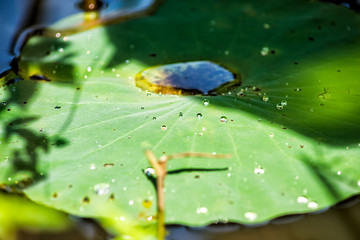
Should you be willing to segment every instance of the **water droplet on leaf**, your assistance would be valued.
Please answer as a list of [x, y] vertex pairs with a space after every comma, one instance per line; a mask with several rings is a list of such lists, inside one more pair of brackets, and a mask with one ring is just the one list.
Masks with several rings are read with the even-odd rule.
[[143, 201], [143, 206], [146, 208], [150, 208], [152, 205], [152, 201], [147, 199]]
[[299, 196], [297, 199], [297, 202], [303, 204], [308, 203], [308, 199], [307, 198], [303, 196]]
[[197, 113], [196, 117], [197, 115], [197, 118], [201, 119], [199, 118], [202, 118], [203, 115], [201, 114], [203, 113]]
[[268, 47], [263, 47], [260, 52], [261, 55], [264, 56], [268, 55], [270, 50]]
[[276, 106], [277, 109], [279, 110], [283, 110], [284, 106], [280, 103], [279, 102]]
[[246, 212], [244, 215], [246, 219], [248, 219], [250, 221], [255, 221], [257, 218], [258, 217], [256, 213], [254, 212]]
[[270, 24], [266, 23], [263, 25], [264, 29], [270, 29], [271, 25], [270, 27]]
[[264, 174], [265, 172], [265, 171], [262, 167], [258, 166], [258, 167], [254, 169], [254, 173], [260, 175]]
[[208, 99], [204, 99], [203, 101], [203, 105], [206, 106], [210, 105], [209, 104], [209, 100]]
[[198, 207], [196, 211], [197, 213], [198, 214], [204, 214], [208, 213], [208, 209], [205, 207], [199, 207], [199, 209]]
[[262, 100], [266, 102], [269, 101], [269, 97], [266, 95], [262, 97]]
[[168, 128], [167, 127], [166, 125], [162, 125], [161, 128], [162, 131], [164, 131]]
[[228, 119], [226, 116], [221, 116], [220, 118], [220, 122], [225, 123], [227, 123]]
[[155, 170], [152, 168], [148, 168], [144, 170], [144, 172], [147, 176], [151, 177], [149, 176], [154, 176], [155, 174]]
[[309, 207], [307, 208], [314, 209], [318, 208], [318, 203], [314, 202], [316, 201], [312, 201], [310, 202], [309, 202], [307, 206]]
[[96, 184], [93, 189], [94, 189], [95, 193], [100, 196], [103, 195], [105, 195], [109, 193], [110, 189], [110, 185], [106, 183], [98, 183], [100, 184]]

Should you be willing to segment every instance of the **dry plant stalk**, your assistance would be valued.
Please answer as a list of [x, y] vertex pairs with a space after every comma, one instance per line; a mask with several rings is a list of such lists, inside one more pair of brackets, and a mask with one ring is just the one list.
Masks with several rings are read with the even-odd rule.
[[170, 155], [159, 157], [161, 158], [157, 159], [153, 152], [147, 149], [145, 152], [147, 158], [154, 169], [156, 174], [157, 199], [157, 205], [158, 233], [158, 240], [164, 240], [166, 235], [165, 226], [165, 206], [164, 185], [164, 181], [167, 174], [167, 162], [172, 159], [176, 159], [188, 157], [208, 158], [217, 159], [231, 158], [231, 154], [212, 154], [206, 153], [188, 152]]

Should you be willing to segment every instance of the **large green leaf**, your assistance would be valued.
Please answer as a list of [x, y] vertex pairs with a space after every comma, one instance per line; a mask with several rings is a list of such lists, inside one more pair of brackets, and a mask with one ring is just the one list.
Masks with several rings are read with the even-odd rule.
[[[201, 225], [217, 221], [231, 221], [245, 223], [258, 223], [286, 214], [317, 211], [359, 192], [360, 188], [359, 144], [360, 140], [360, 81], [359, 16], [344, 8], [314, 1], [252, 1], [187, 1], [170, 0], [163, 3], [154, 15], [59, 38], [32, 37], [23, 50], [20, 65], [20, 73], [25, 79], [36, 74], [45, 76], [53, 82], [24, 80], [2, 88], [0, 97], [9, 104], [3, 106], [0, 116], [4, 123], [1, 135], [1, 170], [4, 182], [12, 183], [29, 175], [29, 169], [38, 182], [24, 191], [34, 200], [82, 216], [99, 217], [104, 215], [121, 219], [117, 214], [99, 210], [99, 206], [113, 205], [127, 214], [144, 219], [156, 213], [154, 205], [156, 193], [152, 182], [143, 172], [150, 165], [144, 155], [144, 149], [152, 149], [157, 156], [182, 152], [231, 153], [232, 159], [181, 159], [170, 162], [168, 168], [170, 172], [166, 179], [166, 223]], [[158, 65], [197, 60], [209, 60], [226, 66], [241, 74], [242, 86], [217, 96], [184, 96], [151, 94], [135, 87], [134, 76], [145, 68]], [[284, 99], [288, 104], [281, 110], [275, 107]], [[222, 116], [227, 116], [227, 122], [219, 121]], [[209, 106], [203, 104], [204, 98], [209, 100]], [[31, 167], [26, 161], [36, 164], [36, 168]], [[269, 101], [262, 101], [265, 95], [269, 97]], [[68, 24], [67, 20], [57, 25]], [[10, 173], [12, 168], [17, 174]]]

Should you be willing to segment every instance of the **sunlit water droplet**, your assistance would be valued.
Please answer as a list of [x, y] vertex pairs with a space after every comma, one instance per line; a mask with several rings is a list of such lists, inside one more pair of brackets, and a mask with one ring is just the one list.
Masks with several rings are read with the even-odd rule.
[[155, 170], [152, 168], [148, 168], [144, 170], [144, 173], [148, 176], [154, 176], [155, 174]]
[[94, 190], [97, 195], [99, 195], [99, 196], [108, 194], [110, 190], [110, 185], [106, 183], [98, 183], [100, 184], [96, 184], [94, 187]]
[[150, 208], [152, 205], [152, 201], [147, 199], [143, 201], [143, 206], [146, 208]]
[[246, 212], [244, 215], [246, 219], [248, 219], [250, 221], [255, 221], [257, 219], [258, 215], [254, 212]]
[[274, 133], [270, 133], [269, 136], [271, 138], [275, 137], [274, 136]]
[[258, 166], [258, 167], [254, 169], [254, 173], [260, 175], [264, 174], [265, 172], [265, 170], [260, 166]]
[[137, 74], [135, 78], [136, 86], [144, 90], [156, 93], [182, 95], [215, 95], [228, 92], [241, 84], [240, 74], [235, 73], [224, 67], [209, 61], [194, 61], [192, 62], [177, 63], [151, 67], [146, 69]]
[[264, 29], [270, 29], [271, 27], [271, 25], [267, 23], [266, 23], [263, 25]]
[[95, 164], [90, 164], [89, 168], [92, 170], [95, 170], [96, 168]]
[[87, 68], [88, 73], [89, 72], [93, 71], [92, 70], [90, 66], [88, 67]]
[[263, 47], [260, 52], [261, 55], [264, 56], [268, 55], [270, 50], [268, 47]]
[[287, 106], [287, 101], [286, 100], [282, 100], [280, 104], [283, 106]]
[[229, 122], [228, 121], [228, 118], [225, 116], [221, 116], [220, 118], [220, 122], [225, 123]]
[[196, 211], [197, 213], [198, 214], [204, 214], [208, 213], [208, 209], [205, 207], [199, 207], [199, 209], [198, 207]]
[[203, 105], [206, 106], [210, 105], [209, 104], [209, 100], [208, 99], [204, 99], [203, 101]]
[[132, 200], [130, 200], [129, 203], [130, 206], [134, 205], [134, 201]]
[[168, 128], [167, 127], [166, 125], [162, 125], [161, 128], [162, 131], [164, 131]]
[[303, 204], [309, 203], [307, 202], [310, 200], [307, 200], [309, 199], [303, 196], [299, 196], [297, 199], [297, 202]]
[[307, 208], [313, 209], [317, 209], [318, 207], [318, 203], [314, 202], [316, 201], [312, 201], [310, 202], [309, 202], [307, 206], [309, 207]]
[[197, 115], [197, 118], [201, 119], [199, 118], [202, 118], [203, 115], [201, 114], [203, 113], [197, 113], [196, 117]]
[[360, 179], [357, 183], [357, 184], [360, 188]]
[[279, 110], [283, 110], [284, 106], [280, 103], [279, 102], [276, 106], [277, 109]]
[[265, 95], [262, 97], [262, 100], [266, 102], [269, 101], [269, 96]]
[[337, 175], [339, 176], [343, 173], [341, 171], [337, 171]]

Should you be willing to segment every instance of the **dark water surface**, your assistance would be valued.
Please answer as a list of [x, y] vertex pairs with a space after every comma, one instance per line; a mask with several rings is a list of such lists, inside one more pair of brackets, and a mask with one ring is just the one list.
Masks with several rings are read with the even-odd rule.
[[[167, 226], [170, 233], [167, 239], [172, 240], [212, 240], [219, 239], [224, 240], [247, 239], [251, 240], [256, 239], [268, 239], [272, 240], [293, 239], [305, 240], [326, 239], [356, 240], [360, 239], [360, 210], [359, 197], [357, 196], [351, 199], [331, 208], [325, 212], [319, 213], [284, 217], [274, 220], [262, 226], [244, 226], [237, 224], [217, 224], [201, 228], [193, 228], [181, 226]], [[10, 63], [17, 53], [19, 45], [14, 44], [17, 38], [21, 37], [24, 30], [32, 26], [41, 26], [48, 25], [68, 15], [81, 11], [80, 9], [75, 7], [75, 3], [80, 0], [1, 0], [0, 17], [0, 74], [10, 69]], [[58, 233], [54, 235], [43, 233], [31, 233], [21, 232], [19, 236], [22, 240], [43, 239], [85, 239], [89, 240], [96, 239], [112, 239], [95, 222], [87, 220], [76, 220], [76, 230], [66, 233]], [[119, 9], [130, 8], [136, 6], [144, 7], [150, 1], [138, 0], [109, 0], [106, 8], [101, 10], [109, 14]], [[339, 1], [333, 0], [337, 4], [341, 4], [346, 7], [350, 7], [357, 11], [360, 10], [360, 0]]]

